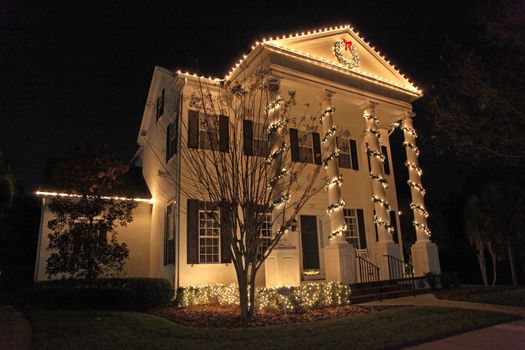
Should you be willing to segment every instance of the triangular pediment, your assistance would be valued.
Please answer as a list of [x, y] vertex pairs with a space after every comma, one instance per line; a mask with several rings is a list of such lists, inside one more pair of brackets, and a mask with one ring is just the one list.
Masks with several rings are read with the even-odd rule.
[[[331, 65], [336, 68], [351, 75], [361, 77], [366, 80], [389, 85], [404, 90], [408, 93], [415, 95], [421, 95], [421, 91], [415, 86], [402, 74], [362, 38], [349, 27], [344, 27], [339, 29], [322, 31], [296, 35], [263, 41], [267, 46], [276, 48], [282, 51], [287, 51], [292, 54], [307, 59], [315, 64], [316, 60], [320, 65]], [[334, 50], [337, 42], [340, 50]]]

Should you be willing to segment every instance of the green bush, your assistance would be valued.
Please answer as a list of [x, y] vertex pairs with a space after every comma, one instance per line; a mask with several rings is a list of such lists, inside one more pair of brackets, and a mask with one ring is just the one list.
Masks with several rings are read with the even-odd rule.
[[33, 288], [24, 291], [22, 303], [26, 306], [33, 307], [70, 309], [94, 309], [117, 310], [144, 310], [152, 308], [168, 306], [173, 298], [173, 287], [167, 279], [153, 278], [110, 278], [89, 281], [83, 280], [55, 280], [35, 283]]
[[[256, 288], [255, 295], [255, 300], [256, 306], [260, 309], [281, 309], [285, 308], [289, 311], [296, 311], [327, 306], [346, 305], [350, 303], [350, 288], [346, 285], [342, 283], [331, 283], [313, 283], [287, 288]], [[176, 303], [180, 306], [209, 305], [239, 305], [238, 285], [234, 284], [228, 285], [215, 284], [213, 285], [182, 287], [178, 289], [177, 294]]]

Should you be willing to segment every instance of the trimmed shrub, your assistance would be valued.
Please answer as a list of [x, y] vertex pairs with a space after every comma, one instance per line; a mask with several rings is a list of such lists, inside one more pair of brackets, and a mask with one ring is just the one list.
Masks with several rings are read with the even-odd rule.
[[[285, 309], [289, 311], [296, 311], [329, 306], [348, 305], [350, 302], [350, 289], [346, 284], [330, 282], [331, 283], [312, 283], [288, 288], [284, 287], [276, 288], [256, 288], [255, 297], [255, 301], [258, 308], [266, 310], [273, 309]], [[239, 305], [238, 285], [234, 284], [226, 285], [217, 284], [213, 285], [182, 287], [178, 288], [176, 302], [179, 306], [210, 305]]]
[[23, 304], [32, 307], [72, 309], [95, 309], [118, 310], [135, 310], [139, 311], [152, 308], [168, 306], [173, 298], [173, 286], [167, 279], [153, 278], [109, 278], [89, 281], [83, 280], [55, 280], [35, 283], [34, 287], [23, 292]]

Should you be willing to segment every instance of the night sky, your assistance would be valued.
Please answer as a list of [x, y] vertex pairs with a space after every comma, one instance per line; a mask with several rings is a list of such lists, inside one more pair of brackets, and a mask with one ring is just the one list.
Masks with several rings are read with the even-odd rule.
[[0, 1], [2, 98], [0, 114], [0, 146], [13, 165], [19, 182], [29, 191], [38, 186], [47, 158], [62, 156], [69, 147], [81, 142], [104, 144], [121, 155], [124, 160], [129, 160], [137, 149], [136, 139], [154, 66], [158, 65], [171, 69], [183, 69], [221, 77], [242, 54], [247, 52], [254, 41], [263, 37], [350, 23], [393, 62], [404, 73], [424, 89], [439, 77], [440, 58], [450, 41], [467, 42], [475, 27], [474, 12], [477, 6], [475, 1], [318, 1], [313, 5], [289, 1], [228, 2], [196, 1], [138, 4], [131, 1], [122, 2], [106, 1], [100, 4], [90, 1], [57, 2], [28, 2], [20, 1]]

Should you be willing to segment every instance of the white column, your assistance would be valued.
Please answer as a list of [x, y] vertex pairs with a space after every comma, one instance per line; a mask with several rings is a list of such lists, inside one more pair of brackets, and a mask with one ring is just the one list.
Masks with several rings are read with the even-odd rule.
[[430, 241], [431, 232], [428, 226], [427, 219], [429, 215], [424, 202], [425, 190], [422, 184], [421, 178], [422, 172], [418, 162], [419, 150], [416, 144], [417, 134], [413, 126], [413, 118], [415, 114], [410, 111], [402, 120], [401, 128], [404, 134], [404, 140], [403, 144], [406, 149], [407, 162], [405, 164], [408, 170], [409, 176], [408, 184], [410, 188], [412, 201], [409, 205], [413, 211], [413, 215], [414, 219], [413, 223], [416, 233], [416, 242], [412, 247], [412, 257], [416, 276], [421, 276], [430, 271], [440, 273], [439, 258], [437, 248], [435, 244]]
[[384, 172], [384, 165], [385, 157], [382, 153], [380, 145], [380, 139], [381, 135], [377, 127], [379, 123], [379, 119], [376, 114], [376, 103], [369, 103], [362, 114], [365, 121], [364, 139], [368, 146], [367, 152], [370, 162], [370, 173], [369, 175], [372, 186], [372, 192], [371, 199], [374, 205], [375, 214], [374, 221], [378, 231], [378, 241], [373, 248], [374, 263], [380, 268], [380, 279], [385, 280], [390, 278], [388, 260], [387, 256], [391, 256], [400, 259], [400, 250], [398, 245], [392, 240], [393, 227], [390, 221], [389, 211], [391, 210], [391, 206], [387, 199], [386, 188], [388, 185]]
[[[292, 239], [290, 230], [286, 230], [279, 243], [265, 261], [265, 268], [266, 286], [292, 286], [300, 284], [300, 264], [299, 253], [296, 242], [298, 238]], [[283, 156], [287, 147], [285, 133], [286, 121], [282, 114], [282, 106], [284, 102], [279, 93], [280, 89], [280, 85], [279, 80], [275, 79], [269, 81], [269, 95], [270, 101], [267, 107], [268, 119], [268, 130], [271, 134], [269, 142], [270, 144], [270, 156], [268, 160], [270, 163], [270, 173], [272, 178], [277, 178], [286, 173], [287, 169], [284, 169], [284, 163]], [[272, 197], [274, 208], [272, 213], [274, 224], [273, 230], [280, 230], [283, 222], [285, 213], [282, 209], [284, 202], [288, 201], [290, 194], [286, 192], [286, 184], [283, 178], [275, 182]]]
[[326, 171], [327, 177], [326, 189], [328, 193], [328, 200], [329, 204], [327, 210], [330, 224], [331, 232], [329, 240], [329, 244], [325, 249], [326, 280], [348, 283], [354, 283], [356, 275], [355, 264], [355, 249], [347, 241], [345, 237], [345, 232], [347, 228], [345, 223], [343, 210], [345, 203], [341, 193], [342, 176], [339, 171], [338, 160], [339, 151], [336, 142], [336, 133], [337, 127], [333, 121], [333, 113], [335, 109], [332, 105], [332, 100], [333, 92], [325, 90], [322, 107], [323, 107], [323, 112], [320, 119], [323, 129], [323, 136], [322, 140], [324, 151], [323, 165]]
[[388, 184], [384, 172], [384, 156], [382, 153], [380, 145], [380, 133], [377, 128], [379, 120], [375, 113], [375, 104], [371, 103], [364, 111], [363, 116], [365, 118], [366, 128], [364, 131], [365, 137], [365, 141], [368, 146], [367, 152], [370, 159], [370, 177], [372, 184], [372, 200], [374, 204], [375, 214], [374, 220], [377, 225], [379, 242], [393, 242], [392, 237], [393, 228], [390, 222], [389, 210], [391, 210], [390, 204], [386, 198], [386, 193], [385, 184]]

